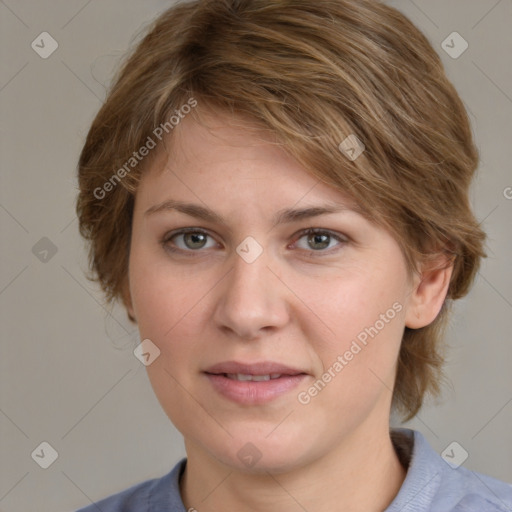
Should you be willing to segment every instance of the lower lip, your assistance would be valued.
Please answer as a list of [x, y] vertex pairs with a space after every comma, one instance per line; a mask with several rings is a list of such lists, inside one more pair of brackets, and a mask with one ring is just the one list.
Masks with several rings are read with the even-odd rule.
[[273, 400], [297, 387], [300, 383], [307, 375], [303, 374], [291, 376], [283, 376], [276, 379], [272, 379], [265, 381], [241, 381], [230, 379], [223, 375], [211, 374], [205, 374], [215, 390], [225, 397], [237, 403], [253, 405], [262, 404]]

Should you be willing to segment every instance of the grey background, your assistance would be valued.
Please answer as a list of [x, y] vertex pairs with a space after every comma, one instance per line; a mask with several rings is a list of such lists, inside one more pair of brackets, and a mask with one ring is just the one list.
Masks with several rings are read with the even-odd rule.
[[[116, 62], [147, 24], [173, 2], [160, 0], [92, 0], [0, 1], [2, 66], [0, 71], [1, 165], [0, 228], [1, 232], [0, 327], [2, 339], [0, 405], [0, 512], [70, 511], [148, 478], [164, 475], [184, 454], [181, 437], [165, 416], [152, 392], [145, 370], [131, 352], [140, 339], [120, 307], [107, 312], [97, 288], [85, 279], [86, 253], [79, 235], [74, 210], [77, 159], [91, 121], [105, 98], [105, 88]], [[451, 347], [447, 369], [452, 385], [445, 390], [442, 403], [427, 405], [408, 426], [422, 431], [439, 453], [455, 439], [470, 454], [464, 466], [510, 482], [512, 478], [512, 345], [510, 341], [512, 309], [511, 234], [512, 188], [512, 63], [512, 2], [508, 0], [396, 0], [389, 3], [403, 11], [426, 34], [441, 55], [448, 74], [469, 109], [482, 162], [472, 195], [473, 205], [489, 236], [488, 253], [471, 295], [458, 303], [446, 340]], [[469, 49], [455, 60], [445, 53], [440, 44], [455, 30], [469, 42]], [[58, 453], [58, 459], [46, 470], [38, 466], [30, 455], [43, 440], [51, 444]], [[48, 59], [42, 59], [30, 46], [42, 31], [48, 31], [60, 46]], [[58, 252], [46, 254], [46, 263], [36, 257], [34, 246], [43, 236], [51, 240]]]

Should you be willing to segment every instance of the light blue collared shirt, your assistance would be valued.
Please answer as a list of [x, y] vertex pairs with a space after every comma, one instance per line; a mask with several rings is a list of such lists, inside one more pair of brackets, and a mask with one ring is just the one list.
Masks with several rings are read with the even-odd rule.
[[[423, 435], [418, 431], [402, 428], [395, 428], [392, 432], [401, 434], [413, 442], [412, 451], [406, 477], [399, 492], [385, 512], [512, 512], [512, 485], [479, 473], [471, 471], [461, 466], [453, 468], [431, 447]], [[180, 495], [179, 481], [188, 459], [184, 458], [167, 474], [160, 478], [148, 480], [79, 510], [78, 512], [187, 512]]]

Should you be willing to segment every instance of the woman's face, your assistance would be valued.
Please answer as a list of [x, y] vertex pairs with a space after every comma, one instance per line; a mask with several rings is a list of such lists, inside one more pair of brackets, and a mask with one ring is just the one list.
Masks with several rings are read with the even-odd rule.
[[[346, 196], [313, 178], [280, 147], [267, 141], [263, 134], [221, 113], [208, 116], [208, 128], [188, 117], [175, 130], [170, 159], [163, 152], [143, 178], [136, 195], [129, 271], [131, 310], [138, 323], [142, 339], [149, 339], [161, 353], [147, 368], [150, 381], [165, 412], [185, 437], [187, 448], [221, 461], [230, 467], [255, 471], [285, 471], [332, 454], [347, 441], [388, 431], [395, 366], [408, 313], [412, 287], [399, 246], [389, 233], [365, 219]], [[339, 208], [335, 213], [321, 213], [322, 208]], [[318, 233], [303, 233], [312, 228]]]

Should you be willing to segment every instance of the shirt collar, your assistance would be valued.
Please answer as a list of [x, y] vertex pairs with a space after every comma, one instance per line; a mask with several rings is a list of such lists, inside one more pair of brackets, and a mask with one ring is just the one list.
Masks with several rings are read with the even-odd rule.
[[399, 448], [395, 445], [396, 439], [401, 437], [408, 440], [411, 446], [410, 460], [405, 479], [398, 493], [385, 512], [422, 512], [431, 510], [430, 506], [440, 485], [443, 467], [439, 464], [444, 463], [437, 453], [431, 447], [426, 439], [419, 431], [403, 428], [391, 429], [393, 442], [398, 453]]

